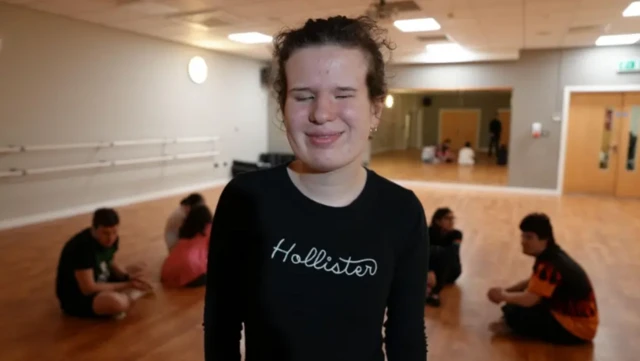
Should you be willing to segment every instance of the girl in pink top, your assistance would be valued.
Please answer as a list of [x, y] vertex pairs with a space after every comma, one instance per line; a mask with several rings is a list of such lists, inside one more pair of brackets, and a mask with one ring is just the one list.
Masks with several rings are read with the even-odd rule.
[[161, 276], [162, 283], [171, 287], [196, 287], [203, 286], [206, 282], [206, 278], [207, 262], [212, 214], [208, 207], [204, 205], [199, 205], [191, 209], [179, 231], [179, 240], [171, 250], [162, 267]]

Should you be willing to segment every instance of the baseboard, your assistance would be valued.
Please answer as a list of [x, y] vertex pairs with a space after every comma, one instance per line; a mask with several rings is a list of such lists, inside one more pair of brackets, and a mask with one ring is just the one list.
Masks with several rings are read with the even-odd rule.
[[539, 195], [550, 196], [561, 196], [560, 192], [556, 189], [530, 188], [522, 187], [499, 186], [470, 184], [462, 183], [455, 183], [433, 182], [423, 181], [401, 180], [392, 180], [398, 184], [410, 188], [415, 187], [452, 190], [467, 190], [485, 192], [510, 193], [519, 194]]
[[93, 212], [96, 209], [102, 207], [120, 207], [132, 204], [159, 199], [199, 191], [224, 185], [230, 180], [226, 178], [214, 181], [198, 184], [142, 194], [129, 197], [107, 200], [103, 202], [82, 205], [75, 207], [21, 217], [0, 221], [0, 230], [20, 227], [28, 225], [60, 219]]

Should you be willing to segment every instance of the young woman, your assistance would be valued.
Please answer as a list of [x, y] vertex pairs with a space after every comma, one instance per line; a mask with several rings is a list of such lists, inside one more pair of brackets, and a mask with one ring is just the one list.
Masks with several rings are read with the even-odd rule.
[[435, 286], [429, 290], [426, 300], [427, 304], [436, 307], [440, 306], [440, 301], [439, 294], [444, 286], [454, 283], [460, 275], [462, 271], [459, 249], [463, 238], [462, 232], [454, 228], [454, 213], [448, 208], [439, 208], [434, 213], [431, 220], [431, 225], [429, 229], [430, 249], [430, 260], [429, 268], [430, 276], [435, 279]]
[[205, 360], [240, 360], [241, 331], [244, 324], [246, 358], [252, 360], [314, 361], [339, 360], [381, 361], [385, 359], [381, 329], [386, 312], [386, 353], [390, 361], [426, 361], [426, 341], [424, 325], [424, 298], [427, 283], [428, 233], [423, 207], [414, 193], [387, 180], [362, 166], [362, 159], [369, 137], [377, 128], [386, 94], [385, 67], [381, 48], [388, 45], [375, 23], [367, 18], [352, 19], [340, 16], [307, 21], [303, 27], [281, 33], [274, 39], [275, 74], [274, 87], [283, 115], [286, 134], [296, 157], [292, 162], [265, 170], [241, 174], [228, 183], [220, 197], [213, 220], [208, 267], [204, 317], [205, 329]]
[[179, 239], [179, 230], [192, 207], [205, 204], [205, 201], [202, 195], [198, 193], [193, 193], [181, 200], [179, 207], [174, 210], [166, 221], [164, 233], [165, 233], [165, 242], [169, 251], [175, 246]]
[[179, 230], [179, 240], [171, 250], [162, 267], [161, 276], [161, 281], [166, 285], [172, 287], [194, 287], [203, 286], [206, 281], [206, 277], [208, 253], [212, 216], [211, 212], [207, 206], [203, 205], [199, 205], [192, 208], [187, 215], [185, 220]]

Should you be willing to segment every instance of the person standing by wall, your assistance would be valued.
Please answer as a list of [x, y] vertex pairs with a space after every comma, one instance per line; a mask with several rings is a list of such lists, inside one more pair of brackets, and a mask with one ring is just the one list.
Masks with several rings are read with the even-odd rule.
[[498, 118], [498, 113], [489, 124], [490, 140], [488, 153], [490, 157], [494, 153], [492, 152], [495, 147], [496, 156], [500, 145], [501, 134], [502, 130], [502, 122]]

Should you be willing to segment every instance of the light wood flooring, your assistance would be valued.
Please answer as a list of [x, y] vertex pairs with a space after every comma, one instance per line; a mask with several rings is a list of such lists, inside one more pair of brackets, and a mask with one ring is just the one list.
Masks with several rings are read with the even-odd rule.
[[[455, 210], [458, 227], [464, 231], [465, 237], [462, 248], [463, 273], [457, 285], [444, 291], [442, 309], [425, 308], [430, 360], [469, 361], [528, 361], [547, 360], [570, 361], [636, 361], [640, 352], [640, 291], [638, 280], [640, 273], [640, 202], [590, 197], [546, 197], [467, 191], [455, 191], [414, 188], [429, 215], [439, 206], [449, 206]], [[54, 294], [55, 267], [62, 246], [69, 236], [89, 224], [90, 214], [67, 219], [0, 232], [0, 264], [4, 265], [0, 277], [0, 361], [28, 361], [44, 359], [52, 361], [85, 361], [89, 360], [148, 361], [203, 360], [203, 332], [201, 326], [204, 290], [159, 290], [156, 295], [141, 299], [125, 319], [118, 321], [88, 321], [65, 318], [60, 314]], [[552, 217], [559, 243], [581, 263], [590, 275], [596, 289], [601, 315], [601, 326], [593, 346], [575, 347], [555, 347], [534, 342], [491, 337], [487, 324], [499, 317], [499, 309], [486, 301], [485, 294], [489, 286], [509, 284], [527, 276], [533, 261], [520, 253], [518, 223], [522, 216], [533, 211], [544, 211]], [[178, 202], [179, 196], [121, 208], [121, 259], [125, 262], [144, 261], [155, 270], [155, 277], [166, 253], [162, 237], [162, 230], [165, 219]], [[210, 206], [215, 207], [220, 188], [204, 192]]]
[[421, 151], [416, 149], [392, 151], [377, 154], [372, 156], [369, 168], [386, 177], [405, 180], [473, 184], [481, 185], [504, 186], [508, 185], [508, 167], [497, 165], [495, 155], [491, 159], [486, 153], [476, 152], [476, 159], [477, 163], [473, 166], [460, 166], [455, 163], [439, 164], [426, 164], [421, 161]]

